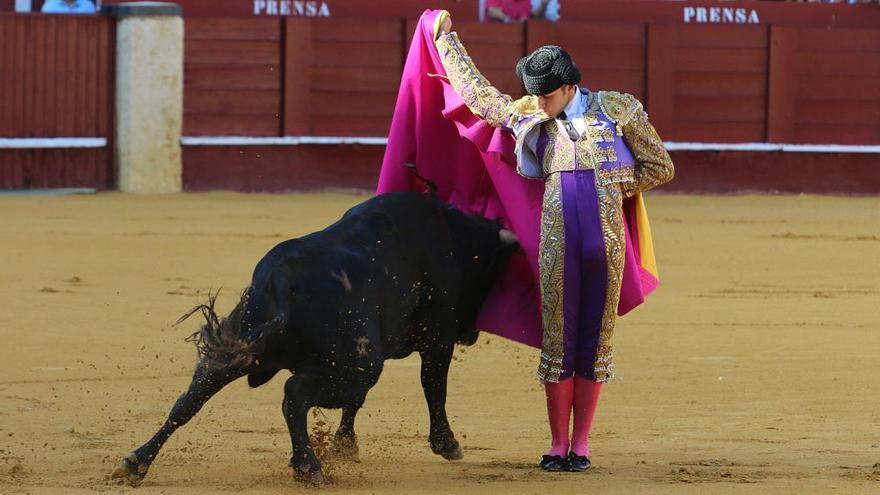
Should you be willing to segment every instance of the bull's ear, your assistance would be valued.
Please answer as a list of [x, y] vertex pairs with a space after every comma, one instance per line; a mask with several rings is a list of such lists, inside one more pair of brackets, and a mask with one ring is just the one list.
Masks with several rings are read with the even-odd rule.
[[499, 234], [500, 239], [503, 245], [510, 246], [514, 246], [519, 244], [517, 236], [511, 231], [506, 229], [500, 229]]

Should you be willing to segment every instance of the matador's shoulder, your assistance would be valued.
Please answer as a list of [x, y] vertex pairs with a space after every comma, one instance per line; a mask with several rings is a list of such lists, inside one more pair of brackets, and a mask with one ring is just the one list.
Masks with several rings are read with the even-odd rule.
[[532, 95], [528, 95], [511, 102], [508, 107], [508, 112], [517, 118], [522, 118], [534, 116], [543, 113], [538, 103], [538, 98]]
[[612, 91], [598, 91], [598, 97], [600, 106], [603, 112], [618, 125], [623, 126], [629, 123], [632, 118], [642, 109], [642, 105], [640, 101], [631, 94]]

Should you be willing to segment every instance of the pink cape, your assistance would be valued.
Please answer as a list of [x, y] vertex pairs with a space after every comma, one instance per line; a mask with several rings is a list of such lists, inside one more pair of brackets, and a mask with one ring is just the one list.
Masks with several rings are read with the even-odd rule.
[[[516, 173], [514, 136], [509, 131], [491, 127], [471, 112], [449, 83], [434, 43], [434, 21], [441, 11], [424, 11], [416, 31], [406, 60], [376, 194], [393, 191], [423, 191], [424, 187], [404, 165], [408, 163], [414, 164], [421, 175], [436, 183], [438, 196], [462, 210], [498, 220], [517, 235], [524, 253], [515, 256], [483, 306], [477, 321], [477, 328], [535, 347], [541, 347], [542, 339], [538, 261], [541, 210], [544, 186], [543, 181], [523, 178]], [[627, 225], [627, 252], [618, 314], [624, 314], [642, 302], [645, 296], [657, 286], [656, 279], [639, 265], [638, 230], [635, 226], [636, 216], [625, 203], [625, 218]]]

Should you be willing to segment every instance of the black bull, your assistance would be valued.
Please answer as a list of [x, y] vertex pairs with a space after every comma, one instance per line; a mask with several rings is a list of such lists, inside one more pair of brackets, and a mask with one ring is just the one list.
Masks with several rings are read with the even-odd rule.
[[261, 259], [254, 270], [252, 282], [230, 314], [221, 321], [213, 311], [213, 300], [200, 308], [208, 321], [194, 336], [201, 356], [188, 389], [176, 402], [163, 426], [148, 442], [124, 458], [114, 475], [133, 484], [140, 482], [171, 433], [188, 422], [215, 393], [245, 374], [251, 387], [262, 385], [284, 368], [293, 372], [284, 387], [283, 409], [292, 442], [291, 464], [297, 477], [319, 482], [322, 468], [310, 444], [306, 417], [310, 407], [343, 408], [342, 418], [335, 436], [336, 448], [356, 453], [355, 418], [370, 388], [377, 383], [385, 360], [403, 358], [417, 351], [421, 357], [421, 380], [430, 415], [429, 441], [433, 452], [451, 460], [462, 458], [462, 451], [450, 428], [445, 409], [448, 371], [455, 343], [474, 344], [478, 335], [475, 324], [478, 311], [511, 255], [519, 249], [515, 236], [495, 222], [461, 212], [433, 197], [412, 193], [387, 193], [351, 208], [338, 222], [319, 232], [278, 244]]

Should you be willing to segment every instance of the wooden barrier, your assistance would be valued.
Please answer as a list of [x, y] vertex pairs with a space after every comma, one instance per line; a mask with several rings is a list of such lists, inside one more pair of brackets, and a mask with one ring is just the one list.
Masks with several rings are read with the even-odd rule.
[[[513, 70], [516, 61], [535, 47], [552, 43], [567, 47], [581, 67], [586, 87], [630, 92], [643, 101], [661, 135], [668, 141], [708, 143], [753, 143], [880, 144], [880, 10], [875, 6], [815, 5], [757, 2], [642, 2], [597, 0], [585, 3], [563, 2], [563, 21], [514, 24], [476, 23], [465, 14], [456, 14], [455, 28], [486, 77], [502, 90], [517, 98], [524, 92]], [[344, 16], [321, 17], [241, 14], [233, 18], [213, 18], [207, 15], [231, 4], [186, 0], [184, 136], [289, 136], [382, 137], [387, 134], [403, 64], [422, 3], [382, 0], [374, 5], [392, 9], [384, 13], [374, 9], [356, 19]], [[0, 17], [0, 61], [5, 70], [0, 76], [0, 137], [112, 137], [113, 21], [97, 17], [70, 16], [4, 15]], [[104, 187], [112, 187], [111, 144], [98, 150], [2, 151], [3, 187], [31, 187], [48, 181], [21, 177], [25, 161], [32, 170], [48, 165], [41, 159], [73, 164], [100, 159], [104, 172], [84, 175], [102, 178]], [[381, 146], [341, 145], [284, 146], [259, 154], [277, 167], [314, 160], [314, 167], [330, 167], [328, 160], [344, 159], [365, 168], [364, 156], [377, 161]], [[216, 176], [225, 176], [224, 162], [233, 150], [240, 155], [257, 156], [246, 147], [186, 145], [184, 152], [184, 187], [198, 189], [202, 174], [186, 172], [211, 168]], [[859, 163], [857, 175], [863, 178], [866, 159], [828, 153], [814, 163]], [[231, 168], [225, 187], [236, 188], [243, 168]], [[736, 152], [723, 152], [723, 164], [739, 163]], [[334, 5], [352, 9], [364, 3], [332, 0]], [[344, 178], [327, 176], [328, 185]]]
[[247, 135], [276, 136], [282, 132], [281, 104], [283, 96], [282, 85], [284, 69], [282, 38], [282, 21], [278, 19], [189, 19], [185, 21], [184, 61], [184, 135]]
[[12, 138], [35, 137], [106, 137], [109, 144], [99, 149], [81, 148], [38, 150], [3, 150], [0, 154], [0, 188], [56, 187], [60, 184], [82, 187], [113, 188], [112, 135], [114, 87], [114, 25], [111, 19], [92, 16], [59, 17], [35, 15], [0, 15], [0, 137]]

